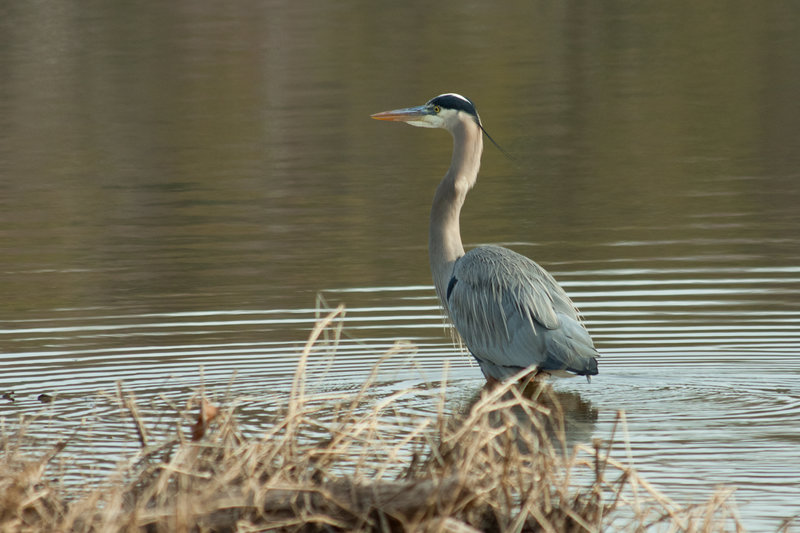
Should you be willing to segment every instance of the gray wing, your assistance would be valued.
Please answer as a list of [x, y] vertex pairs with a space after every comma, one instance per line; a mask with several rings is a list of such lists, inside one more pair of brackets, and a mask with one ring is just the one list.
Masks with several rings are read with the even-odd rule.
[[484, 373], [497, 379], [504, 379], [524, 368], [535, 366], [542, 370], [564, 370], [582, 375], [597, 375], [597, 352], [588, 333], [581, 323], [577, 311], [567, 295], [551, 275], [533, 261], [508, 249], [496, 246], [481, 246], [470, 251], [456, 261], [446, 296], [449, 314], [463, 341], [478, 361]]

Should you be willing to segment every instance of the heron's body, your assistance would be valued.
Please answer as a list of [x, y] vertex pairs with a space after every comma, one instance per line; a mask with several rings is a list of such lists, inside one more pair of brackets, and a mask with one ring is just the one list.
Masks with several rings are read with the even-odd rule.
[[505, 380], [523, 369], [551, 373], [567, 372], [587, 376], [597, 374], [597, 352], [570, 299], [553, 277], [532, 260], [508, 249], [497, 246], [481, 246], [465, 252], [461, 240], [459, 224], [460, 211], [468, 192], [476, 183], [483, 146], [483, 130], [472, 102], [458, 95], [446, 94], [435, 98], [423, 106], [381, 113], [372, 116], [379, 119], [405, 121], [417, 126], [444, 128], [454, 136], [454, 149], [450, 167], [436, 190], [431, 211], [429, 242], [430, 263], [437, 295], [463, 341], [478, 362], [487, 380]]

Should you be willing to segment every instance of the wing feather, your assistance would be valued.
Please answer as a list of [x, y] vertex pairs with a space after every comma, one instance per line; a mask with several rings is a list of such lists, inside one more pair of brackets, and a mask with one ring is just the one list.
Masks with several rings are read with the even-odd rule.
[[469, 251], [456, 262], [448, 290], [448, 310], [456, 329], [487, 375], [503, 379], [523, 368], [536, 366], [544, 370], [566, 370], [580, 374], [596, 374], [598, 354], [588, 333], [581, 323], [576, 309], [567, 295], [550, 274], [533, 261], [508, 249], [496, 246], [482, 246]]

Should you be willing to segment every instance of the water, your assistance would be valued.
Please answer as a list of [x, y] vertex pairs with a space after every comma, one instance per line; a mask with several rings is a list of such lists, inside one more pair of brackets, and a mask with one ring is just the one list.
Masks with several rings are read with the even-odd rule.
[[[449, 342], [436, 307], [427, 266], [427, 213], [434, 188], [449, 160], [450, 140], [445, 133], [368, 120], [370, 113], [418, 103], [444, 91], [458, 91], [475, 100], [487, 130], [516, 158], [511, 162], [487, 145], [478, 186], [468, 198], [461, 224], [466, 244], [501, 243], [532, 257], [555, 274], [576, 301], [603, 356], [596, 379], [558, 381], [556, 388], [588, 414], [578, 437], [607, 436], [618, 410], [626, 410], [634, 463], [647, 479], [671, 497], [686, 503], [704, 500], [718, 484], [734, 485], [742, 519], [751, 531], [774, 530], [782, 519], [800, 513], [800, 311], [800, 18], [792, 3], [659, 6], [620, 1], [601, 5], [514, 1], [503, 8], [481, 3], [385, 6], [354, 2], [244, 2], [234, 6], [191, 3], [109, 4], [23, 2], [2, 9], [0, 36], [0, 392], [14, 392], [15, 401], [0, 401], [6, 432], [14, 432], [25, 415], [28, 433], [43, 448], [64, 437], [68, 476], [101, 478], [137, 449], [136, 433], [116, 398], [117, 383], [138, 397], [145, 419], [155, 432], [169, 433], [187, 401], [201, 386], [222, 398], [240, 398], [242, 424], [257, 435], [288, 391], [297, 357], [322, 306], [348, 305], [334, 364], [313, 366], [319, 390], [356, 391], [375, 362], [399, 340], [404, 342], [383, 366], [374, 394], [379, 396], [440, 379], [447, 362], [454, 399], [470, 398], [482, 385], [479, 370]], [[409, 414], [430, 414], [429, 399], [409, 397], [402, 404]], [[37, 399], [43, 392], [56, 397], [46, 405]]]

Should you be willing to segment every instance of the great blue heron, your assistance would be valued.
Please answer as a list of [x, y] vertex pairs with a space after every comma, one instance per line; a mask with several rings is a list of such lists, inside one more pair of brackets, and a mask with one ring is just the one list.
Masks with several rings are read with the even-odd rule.
[[476, 182], [483, 148], [483, 127], [473, 102], [461, 95], [449, 93], [438, 96], [420, 106], [372, 114], [373, 119], [405, 122], [413, 126], [444, 129], [450, 132], [455, 140], [450, 168], [436, 189], [430, 216], [429, 247], [430, 263], [437, 295], [460, 336], [478, 363], [488, 382], [506, 380], [524, 369], [530, 369], [531, 373], [596, 375], [598, 353], [571, 300], [554, 278], [535, 262], [509, 249], [494, 245], [476, 247], [465, 253], [459, 231], [459, 217], [466, 195]]

